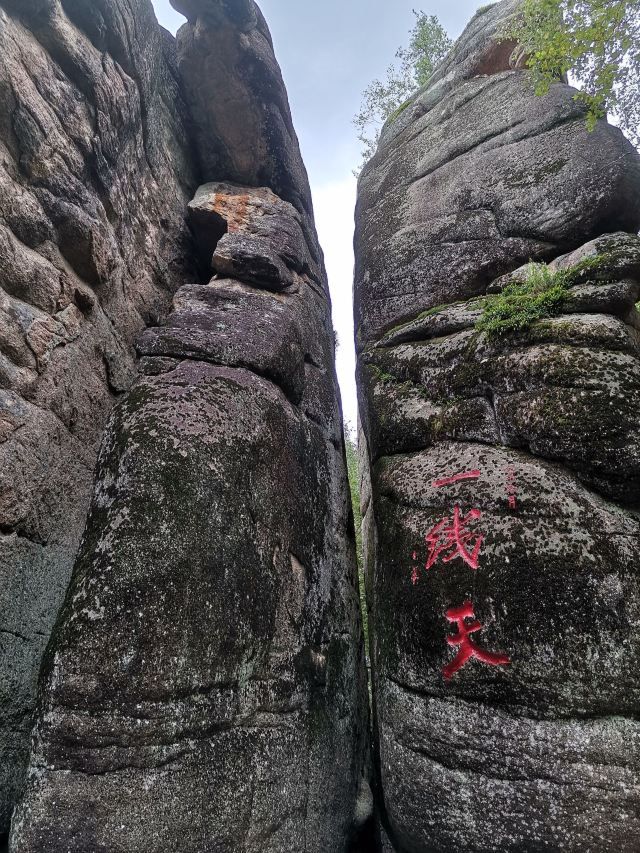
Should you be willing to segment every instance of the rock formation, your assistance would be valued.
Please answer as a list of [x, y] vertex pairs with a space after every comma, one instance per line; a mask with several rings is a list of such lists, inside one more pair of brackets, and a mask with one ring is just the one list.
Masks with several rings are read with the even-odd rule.
[[135, 375], [134, 336], [166, 314], [177, 286], [194, 278], [194, 252], [183, 212], [198, 183], [197, 171], [185, 133], [186, 107], [177, 84], [174, 40], [158, 28], [147, 0], [79, 2], [75, 0], [0, 0], [0, 798], [0, 838], [8, 828], [11, 809], [25, 769], [40, 660], [65, 593], [88, 508], [92, 476], [103, 427], [115, 400], [128, 389]]
[[[370, 816], [366, 687], [353, 535], [327, 282], [306, 175], [267, 25], [254, 0], [171, 0], [188, 19], [175, 39], [158, 26], [149, 0], [0, 0], [0, 675], [0, 842], [10, 828], [11, 853], [296, 853], [347, 853]], [[361, 422], [361, 489], [373, 684], [373, 734], [380, 844], [383, 853], [636, 852], [640, 844], [639, 536], [640, 461], [640, 156], [617, 129], [603, 121], [589, 134], [582, 107], [565, 81], [537, 98], [517, 45], [500, 37], [518, 0], [504, 0], [478, 13], [432, 79], [386, 125], [377, 154], [361, 174], [357, 214], [355, 301]]]
[[70, 584], [45, 656], [27, 783], [13, 819], [10, 848], [14, 853], [102, 851], [336, 851], [346, 850], [367, 799], [364, 765], [367, 706], [354, 548], [326, 275], [314, 228], [309, 188], [266, 23], [252, 0], [175, 0], [188, 19], [175, 41], [157, 26], [149, 0], [1, 2], [4, 168], [2, 235], [14, 260], [2, 271], [11, 372], [2, 422], [4, 434], [3, 547], [10, 549], [3, 616], [23, 658], [8, 648], [5, 665], [19, 689], [0, 724], [0, 737], [15, 757], [3, 784], [5, 822], [20, 783], [36, 670], [64, 592], [85, 511], [97, 441], [106, 420], [89, 514]]
[[253, 186], [267, 186], [302, 212], [312, 215], [311, 194], [292, 121], [286, 92], [267, 25], [257, 5], [251, 0], [172, 0], [173, 5], [189, 19], [177, 34], [180, 72], [192, 117], [194, 138], [204, 173]]
[[[518, 69], [499, 34], [516, 3], [507, 0], [478, 13], [432, 80], [384, 130], [380, 147], [360, 179], [356, 241], [356, 309], [360, 406], [369, 477], [363, 509], [374, 689], [374, 736], [386, 849], [404, 853], [446, 853], [450, 851], [636, 851], [640, 843], [636, 778], [640, 769], [639, 685], [640, 640], [638, 420], [640, 413], [640, 319], [635, 308], [640, 289], [640, 157], [619, 131], [603, 121], [588, 134], [582, 108], [568, 84], [556, 83], [546, 97], [535, 97], [528, 72]], [[514, 315], [520, 296], [529, 293], [532, 315]]]

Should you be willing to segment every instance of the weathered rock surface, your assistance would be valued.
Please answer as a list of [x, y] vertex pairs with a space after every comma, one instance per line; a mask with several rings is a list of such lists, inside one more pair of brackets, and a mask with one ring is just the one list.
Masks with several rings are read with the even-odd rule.
[[292, 273], [305, 273], [323, 294], [327, 293], [322, 257], [314, 230], [310, 228], [308, 217], [267, 189], [257, 188], [248, 194], [245, 187], [227, 184], [212, 183], [200, 187], [189, 207], [191, 225], [202, 247], [201, 258], [203, 265], [221, 275], [233, 274], [248, 283], [274, 290], [290, 289], [294, 282]]
[[[384, 132], [381, 146], [361, 177], [357, 223], [356, 300], [359, 388], [368, 484], [363, 514], [374, 685], [374, 733], [387, 847], [403, 853], [554, 851], [638, 851], [640, 844], [638, 683], [640, 584], [637, 556], [640, 486], [637, 427], [640, 410], [639, 238], [640, 214], [640, 157], [617, 130], [603, 122], [589, 135], [571, 88], [559, 82], [545, 98], [535, 98], [527, 72], [510, 67], [512, 51], [499, 48], [494, 36], [514, 4], [509, 0], [478, 14], [431, 83]], [[525, 279], [521, 264], [538, 257], [575, 273], [557, 314], [514, 332], [491, 336], [477, 327], [486, 310], [509, 281]]]
[[[178, 850], [182, 853], [344, 852], [371, 805], [364, 777], [367, 699], [355, 556], [326, 277], [308, 204], [309, 192], [292, 128], [286, 150], [262, 150], [259, 134], [276, 139], [286, 100], [264, 22], [253, 3], [192, 2], [187, 12], [194, 20], [179, 37], [179, 64], [195, 120], [187, 122], [199, 149], [204, 184], [181, 212], [190, 219], [197, 246], [191, 257], [209, 283], [184, 276], [168, 317], [138, 335], [139, 378], [111, 413], [102, 444], [90, 512], [68, 592], [48, 648], [26, 790], [13, 818], [10, 848], [14, 853]], [[220, 58], [212, 55], [223, 28], [228, 44], [252, 45], [271, 72], [271, 91], [254, 90], [228, 60], [215, 80]], [[236, 132], [256, 141], [250, 163], [236, 147]], [[198, 67], [203, 90], [196, 104], [188, 69]]]
[[[640, 215], [640, 198], [636, 190], [640, 177], [640, 167], [635, 150], [617, 129], [601, 121], [592, 135], [585, 132], [583, 107], [572, 98], [573, 90], [564, 84], [555, 84], [546, 98], [535, 97], [527, 73], [510, 70], [508, 60], [489, 75], [462, 77], [450, 72], [457, 84], [423, 89], [385, 131], [379, 151], [364, 170], [359, 189], [359, 226], [356, 238], [356, 315], [360, 346], [377, 338], [386, 330], [438, 305], [482, 293], [494, 278], [531, 259], [551, 259], [605, 232], [633, 231]], [[470, 74], [475, 67], [466, 52], [483, 55], [488, 46], [476, 47], [476, 25], [472, 25], [469, 35], [462, 36], [452, 56], [464, 55]], [[505, 10], [500, 3], [480, 15], [485, 40], [495, 32]]]
[[191, 242], [183, 211], [198, 182], [183, 130], [185, 109], [176, 81], [173, 39], [158, 28], [148, 0], [77, 2], [0, 0], [0, 837], [7, 831], [11, 809], [26, 766], [38, 668], [53, 623], [64, 596], [87, 511], [93, 470], [103, 428], [115, 400], [129, 387], [135, 375], [133, 342], [138, 331], [166, 314], [177, 286], [194, 275]]
[[271, 37], [262, 13], [252, 0], [171, 0], [173, 7], [188, 17], [188, 23], [179, 30], [177, 37], [178, 64], [187, 99], [191, 108], [194, 137], [204, 174], [212, 179], [232, 181], [255, 187], [268, 187], [303, 213], [312, 214], [311, 196], [306, 171], [300, 153], [281, 72], [274, 55]]

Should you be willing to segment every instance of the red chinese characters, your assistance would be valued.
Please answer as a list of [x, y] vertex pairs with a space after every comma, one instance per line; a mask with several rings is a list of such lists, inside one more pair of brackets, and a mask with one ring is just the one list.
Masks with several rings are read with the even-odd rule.
[[[476, 658], [483, 663], [494, 666], [510, 664], [510, 658], [506, 655], [489, 652], [476, 645], [471, 638], [471, 635], [483, 629], [483, 625], [475, 619], [474, 608], [471, 601], [467, 601], [460, 607], [447, 610], [446, 615], [447, 620], [457, 624], [457, 635], [446, 637], [449, 645], [459, 647], [456, 657], [447, 665], [443, 669], [444, 678], [449, 679], [472, 658]], [[464, 623], [466, 619], [475, 620], [468, 624]]]
[[468, 529], [471, 523], [481, 518], [481, 512], [477, 509], [473, 509], [463, 517], [459, 507], [455, 505], [453, 518], [444, 518], [424, 537], [429, 547], [429, 552], [425, 568], [429, 570], [443, 553], [442, 561], [446, 564], [459, 556], [472, 570], [477, 570], [480, 551], [484, 539], [483, 535]]
[[[425, 535], [428, 551], [425, 568], [428, 572], [437, 562], [448, 563], [459, 557], [473, 572], [478, 570], [481, 549], [486, 536], [476, 526], [482, 517], [481, 510], [473, 508], [464, 514], [459, 505], [454, 505], [452, 516], [444, 517]], [[460, 607], [446, 610], [446, 619], [456, 625], [457, 633], [447, 637], [448, 645], [458, 648], [455, 658], [443, 668], [443, 676], [448, 680], [474, 657], [482, 663], [493, 666], [503, 666], [510, 663], [510, 658], [505, 654], [485, 651], [471, 637], [483, 629], [483, 624], [476, 620], [472, 601], [467, 601]], [[463, 481], [477, 479], [481, 476], [481, 471], [473, 470], [437, 480], [432, 483], [433, 488], [442, 488]], [[510, 506], [515, 509], [515, 469], [510, 469], [508, 492]], [[419, 555], [414, 550], [411, 580], [415, 586], [419, 579], [417, 560]]]
[[442, 479], [434, 481], [432, 485], [435, 488], [439, 488], [465, 480], [474, 479], [478, 479], [481, 475], [481, 471], [477, 470], [461, 473]]
[[514, 466], [510, 466], [507, 470], [507, 478], [506, 489], [509, 507], [513, 510], [517, 509], [516, 490], [516, 474]]

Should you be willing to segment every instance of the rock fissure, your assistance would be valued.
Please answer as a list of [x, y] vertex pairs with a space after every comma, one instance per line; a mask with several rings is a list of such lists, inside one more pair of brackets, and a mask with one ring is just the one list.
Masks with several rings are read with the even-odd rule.
[[[566, 786], [570, 788], [581, 787], [592, 790], [609, 792], [611, 788], [611, 782], [598, 783], [588, 779], [589, 767], [579, 766], [583, 778], [572, 780], [562, 777], [538, 772], [524, 776], [520, 776], [506, 772], [501, 774], [472, 766], [464, 767], [447, 762], [443, 756], [435, 756], [426, 750], [404, 743], [398, 743], [401, 747], [420, 756], [430, 764], [450, 773], [468, 775], [475, 779], [482, 778], [515, 786], [522, 783], [529, 787], [541, 783], [562, 787]], [[559, 767], [557, 772], [561, 773], [567, 767]]]
[[[573, 88], [560, 81], [537, 98], [521, 52], [500, 37], [519, 0], [502, 0], [475, 17], [430, 80], [384, 127], [377, 152], [360, 176], [355, 245], [355, 295], [364, 557], [370, 660], [365, 657], [328, 284], [312, 214], [311, 194], [268, 28], [254, 0], [173, 0], [187, 20], [175, 39], [158, 27], [150, 0], [0, 0], [0, 580], [0, 836], [10, 828], [10, 853], [154, 853], [164, 847], [184, 853], [353, 853], [380, 847], [387, 853], [531, 850], [634, 853], [640, 838], [636, 776], [640, 751], [640, 573], [636, 554], [640, 533], [640, 155], [604, 120], [589, 134]], [[368, 665], [373, 723], [369, 729]]]
[[[444, 691], [430, 691], [408, 683], [390, 674], [387, 680], [401, 690], [427, 701], [432, 700], [456, 703], [473, 709], [479, 706], [491, 709], [502, 718], [505, 714], [516, 720], [526, 720], [532, 723], [552, 723], [556, 722], [577, 723], [589, 723], [625, 721], [633, 724], [640, 723], [640, 714], [624, 714], [601, 712], [595, 713], [586, 711], [582, 714], [561, 714], [545, 715], [544, 711], [531, 715], [531, 708], [527, 706], [504, 708], [497, 702], [492, 703], [485, 700], [474, 702], [469, 696], [462, 699], [455, 695], [449, 695]], [[473, 745], [469, 744], [467, 748], [473, 749]], [[446, 739], [441, 745], [446, 746]], [[507, 734], [503, 732], [505, 739]]]

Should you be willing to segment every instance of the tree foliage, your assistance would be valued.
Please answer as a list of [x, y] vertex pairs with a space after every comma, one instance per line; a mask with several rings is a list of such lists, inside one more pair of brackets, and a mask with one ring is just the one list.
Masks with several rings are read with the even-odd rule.
[[360, 600], [366, 646], [368, 650], [368, 615], [366, 599], [363, 557], [362, 524], [362, 519], [359, 486], [359, 466], [358, 449], [349, 424], [345, 424], [345, 435], [346, 457], [355, 529], [357, 558], [358, 566]]
[[416, 21], [410, 33], [409, 45], [405, 48], [399, 48], [396, 54], [396, 62], [388, 67], [385, 79], [373, 81], [364, 92], [361, 107], [353, 122], [358, 130], [358, 138], [363, 144], [363, 163], [371, 158], [376, 150], [383, 125], [392, 114], [400, 109], [410, 96], [419, 88], [427, 83], [437, 64], [441, 61], [452, 46], [452, 42], [436, 16], [430, 16], [414, 10]]
[[552, 83], [571, 73], [582, 90], [575, 96], [587, 106], [587, 127], [593, 129], [597, 120], [610, 112], [636, 146], [640, 140], [640, 0], [523, 0], [521, 13], [517, 16], [506, 35], [519, 41], [528, 55], [527, 63], [535, 78], [536, 92], [541, 95], [546, 93]]

